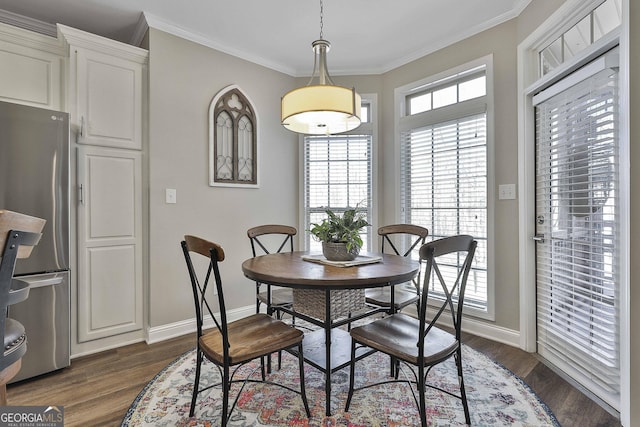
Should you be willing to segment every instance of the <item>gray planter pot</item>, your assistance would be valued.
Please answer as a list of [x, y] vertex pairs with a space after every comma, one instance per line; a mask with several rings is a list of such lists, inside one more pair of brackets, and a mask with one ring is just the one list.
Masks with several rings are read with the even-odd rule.
[[359, 248], [354, 248], [349, 252], [346, 248], [346, 243], [336, 242], [322, 242], [322, 246], [323, 254], [327, 260], [334, 261], [350, 261], [354, 259], [358, 256], [359, 252]]

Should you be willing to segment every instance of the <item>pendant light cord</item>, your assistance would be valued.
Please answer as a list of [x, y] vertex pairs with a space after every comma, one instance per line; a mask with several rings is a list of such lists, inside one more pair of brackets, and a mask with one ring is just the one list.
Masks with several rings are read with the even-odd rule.
[[323, 39], [323, 0], [320, 0], [320, 39]]

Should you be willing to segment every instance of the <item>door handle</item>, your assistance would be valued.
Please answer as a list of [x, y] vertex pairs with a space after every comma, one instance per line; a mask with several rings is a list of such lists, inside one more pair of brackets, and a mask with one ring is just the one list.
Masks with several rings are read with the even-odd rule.
[[533, 236], [530, 238], [536, 242], [543, 243], [545, 242], [545, 239], [544, 234], [537, 234]]
[[47, 286], [57, 285], [63, 283], [63, 276], [55, 276], [57, 277], [43, 278], [20, 278], [25, 282], [29, 283], [30, 288], [37, 288]]

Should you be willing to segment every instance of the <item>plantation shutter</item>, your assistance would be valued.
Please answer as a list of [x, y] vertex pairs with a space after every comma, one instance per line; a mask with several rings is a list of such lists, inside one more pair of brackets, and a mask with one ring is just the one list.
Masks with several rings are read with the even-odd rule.
[[[357, 206], [367, 212], [367, 220], [372, 224], [372, 135], [360, 135], [344, 134], [342, 135], [312, 136], [304, 136], [305, 176], [305, 230], [309, 229], [312, 223], [318, 223], [326, 217], [325, 210], [329, 208], [335, 212], [341, 214], [349, 207], [353, 208]], [[363, 231], [363, 250], [371, 251], [372, 233], [371, 227], [366, 227]], [[308, 250], [321, 251], [321, 244], [309, 238], [307, 233]]]
[[[465, 305], [483, 309], [487, 307], [487, 137], [487, 120], [484, 103], [475, 107], [483, 112], [447, 121], [406, 130], [401, 135], [401, 185], [403, 189], [401, 202], [404, 209], [404, 221], [429, 228], [429, 240], [459, 234], [473, 235], [478, 244], [465, 295]], [[432, 289], [434, 295], [442, 290]]]
[[544, 235], [545, 241], [537, 244], [537, 339], [539, 354], [566, 372], [613, 407], [619, 408], [620, 373], [619, 338], [619, 246], [619, 161], [617, 128], [618, 118], [618, 72], [606, 69], [590, 77], [559, 92], [552, 88], [550, 95], [543, 93], [536, 96], [536, 203], [537, 235]]

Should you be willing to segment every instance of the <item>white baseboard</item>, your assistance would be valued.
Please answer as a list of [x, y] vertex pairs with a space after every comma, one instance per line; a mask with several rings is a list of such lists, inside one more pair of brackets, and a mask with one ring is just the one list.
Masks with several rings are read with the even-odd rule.
[[471, 319], [464, 319], [462, 330], [468, 333], [495, 341], [504, 344], [520, 348], [520, 335], [518, 331], [494, 325], [489, 324]]
[[[462, 331], [497, 342], [515, 347], [520, 347], [520, 335], [518, 331], [490, 324], [470, 318], [464, 318]], [[195, 318], [170, 324], [149, 328], [148, 335], [146, 340], [148, 344], [159, 342], [176, 337], [195, 332], [196, 328]], [[228, 311], [228, 320], [231, 321], [245, 317], [255, 313], [255, 306], [247, 306]], [[205, 320], [205, 327], [213, 327], [213, 322], [210, 318]], [[416, 315], [411, 313], [409, 309], [404, 309], [410, 314]]]
[[[520, 335], [519, 331], [506, 328], [481, 321], [474, 318], [463, 316], [462, 329], [465, 332], [497, 342], [515, 347], [521, 348], [520, 343]], [[411, 306], [404, 309], [404, 312], [413, 316], [418, 316], [414, 306]], [[441, 321], [442, 324], [449, 327], [453, 327], [452, 322]]]
[[[148, 344], [159, 342], [187, 334], [195, 332], [197, 328], [195, 318], [150, 328], [149, 328], [146, 340]], [[232, 321], [249, 316], [255, 313], [255, 306], [247, 306], [227, 311], [228, 321]], [[206, 328], [213, 327], [214, 323], [210, 316], [205, 316], [205, 320], [204, 325]]]

